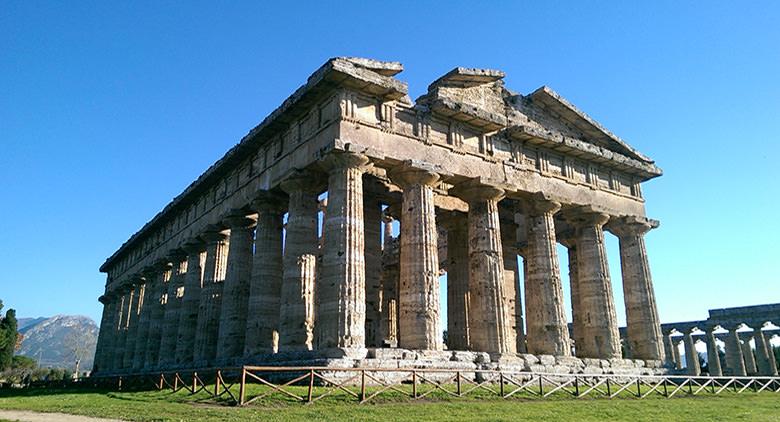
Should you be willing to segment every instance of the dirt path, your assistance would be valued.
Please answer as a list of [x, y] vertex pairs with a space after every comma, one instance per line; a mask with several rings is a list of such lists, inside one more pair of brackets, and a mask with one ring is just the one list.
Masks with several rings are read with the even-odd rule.
[[16, 410], [0, 410], [0, 419], [6, 420], [28, 422], [121, 422], [120, 420], [114, 419], [106, 419], [60, 413], [50, 413]]

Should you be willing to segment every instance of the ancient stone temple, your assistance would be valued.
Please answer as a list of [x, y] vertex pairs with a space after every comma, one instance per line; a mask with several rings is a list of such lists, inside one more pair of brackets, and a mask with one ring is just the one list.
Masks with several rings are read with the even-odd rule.
[[[385, 367], [459, 365], [463, 367], [512, 366], [533, 370], [582, 371], [659, 370], [665, 352], [643, 236], [659, 223], [646, 217], [641, 183], [662, 174], [651, 161], [545, 86], [525, 96], [506, 89], [498, 70], [456, 68], [434, 81], [416, 102], [408, 97], [406, 84], [395, 77], [403, 69], [399, 63], [357, 58], [337, 58], [329, 60], [281, 105], [107, 259], [100, 269], [107, 277], [95, 372], [105, 374], [259, 364], [381, 365]], [[604, 239], [605, 229], [618, 237], [631, 359], [623, 359]], [[556, 244], [567, 247], [574, 334], [569, 334]], [[440, 296], [440, 275], [447, 273], [446, 298]]]

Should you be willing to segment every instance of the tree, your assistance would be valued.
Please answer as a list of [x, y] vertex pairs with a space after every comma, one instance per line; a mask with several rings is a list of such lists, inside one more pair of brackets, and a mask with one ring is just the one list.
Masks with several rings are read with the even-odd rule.
[[0, 370], [4, 370], [10, 367], [16, 346], [18, 333], [17, 330], [18, 326], [14, 309], [9, 309], [6, 313], [5, 317], [0, 321]]
[[73, 360], [75, 364], [75, 374], [79, 374], [81, 362], [89, 357], [89, 352], [93, 342], [86, 342], [75, 332], [70, 332], [63, 338], [63, 346], [69, 358]]

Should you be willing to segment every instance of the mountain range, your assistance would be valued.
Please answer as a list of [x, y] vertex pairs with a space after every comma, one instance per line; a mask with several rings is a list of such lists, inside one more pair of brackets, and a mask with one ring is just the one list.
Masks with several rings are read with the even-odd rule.
[[18, 331], [24, 336], [17, 354], [35, 359], [41, 367], [57, 367], [75, 370], [77, 359], [79, 363], [79, 372], [91, 370], [98, 333], [98, 327], [93, 320], [87, 317], [78, 315], [57, 315], [52, 317], [18, 318]]

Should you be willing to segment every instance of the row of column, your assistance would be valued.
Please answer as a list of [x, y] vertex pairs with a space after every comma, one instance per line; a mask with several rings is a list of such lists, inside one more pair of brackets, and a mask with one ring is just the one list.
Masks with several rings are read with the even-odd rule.
[[[720, 376], [724, 375], [743, 376], [752, 375], [777, 376], [778, 372], [777, 365], [771, 344], [765, 337], [762, 331], [758, 329], [751, 332], [737, 333], [738, 325], [726, 328], [728, 331], [725, 343], [725, 368], [722, 364], [713, 327], [706, 328], [705, 337], [707, 349], [707, 363], [710, 376]], [[678, 370], [684, 370], [687, 374], [697, 376], [701, 374], [701, 368], [693, 337], [693, 328], [683, 333], [682, 339], [685, 351], [685, 367], [683, 367], [678, 345], [679, 340], [675, 340], [670, 333], [665, 333], [665, 338], [667, 353], [667, 361]], [[755, 350], [750, 344], [751, 338], [754, 342]]]
[[[392, 182], [402, 188], [400, 254], [396, 274], [378, 271], [381, 257], [380, 233], [381, 203], [363, 200], [363, 174], [369, 165], [367, 157], [353, 153], [331, 153], [318, 163], [327, 173], [328, 202], [323, 221], [322, 237], [318, 235], [319, 193], [325, 188], [315, 174], [299, 170], [280, 185], [287, 197], [265, 191], [245, 209], [232, 211], [221, 223], [183, 245], [167, 259], [147, 269], [126, 288], [103, 298], [105, 306], [96, 362], [97, 371], [135, 371], [168, 367], [228, 365], [270, 353], [316, 351], [320, 357], [364, 357], [368, 346], [383, 346], [390, 338], [397, 347], [441, 351], [437, 233], [433, 189], [440, 175], [423, 163], [408, 161], [387, 172]], [[527, 333], [523, 329], [516, 254], [503, 245], [517, 240], [502, 232], [498, 209], [504, 190], [472, 180], [457, 184], [449, 193], [466, 201], [470, 209], [464, 218], [453, 212], [449, 222], [450, 267], [448, 300], [450, 348], [482, 351], [497, 355], [522, 351], [539, 354], [570, 355], [570, 348], [557, 255], [554, 217], [561, 205], [539, 197], [527, 201], [528, 235], [524, 247]], [[576, 228], [569, 245], [578, 356], [603, 358], [620, 357], [620, 346], [602, 232], [608, 217], [599, 213], [571, 212], [565, 218]], [[610, 230], [619, 235], [629, 334], [635, 358], [660, 359], [662, 344], [643, 236], [650, 226], [640, 221], [610, 221]], [[282, 219], [285, 209], [288, 213], [284, 251]], [[366, 267], [378, 270], [367, 274]]]

